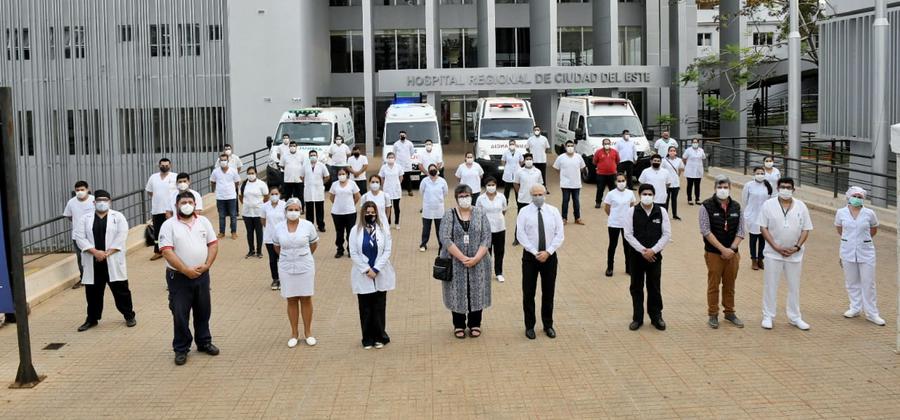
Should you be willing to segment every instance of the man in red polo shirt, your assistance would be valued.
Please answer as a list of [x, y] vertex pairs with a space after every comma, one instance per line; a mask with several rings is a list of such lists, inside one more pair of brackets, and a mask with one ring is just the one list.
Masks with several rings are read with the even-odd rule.
[[602, 141], [602, 147], [597, 150], [594, 155], [593, 160], [596, 170], [596, 181], [597, 189], [595, 199], [595, 208], [601, 208], [603, 195], [606, 189], [611, 191], [615, 189], [615, 183], [617, 172], [617, 166], [619, 162], [618, 152], [612, 148], [610, 139], [604, 138]]

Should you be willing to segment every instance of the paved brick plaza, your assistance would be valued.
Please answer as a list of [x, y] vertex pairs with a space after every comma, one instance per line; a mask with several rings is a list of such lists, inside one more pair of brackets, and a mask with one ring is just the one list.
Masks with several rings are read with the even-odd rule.
[[[752, 272], [745, 246], [737, 288], [737, 312], [748, 326], [740, 330], [725, 322], [717, 331], [706, 327], [705, 271], [694, 206], [686, 206], [681, 192], [681, 222], [673, 222], [674, 243], [664, 253], [663, 293], [668, 331], [658, 332], [647, 324], [638, 332], [628, 332], [631, 304], [621, 256], [612, 279], [603, 277], [607, 241], [604, 215], [593, 207], [593, 185], [582, 191], [586, 226], [568, 225], [562, 249], [556, 301], [556, 341], [541, 334], [532, 342], [523, 335], [519, 258], [522, 248], [508, 248], [505, 284], [494, 283], [494, 306], [486, 311], [482, 338], [461, 340], [453, 339], [450, 315], [441, 304], [440, 283], [429, 276], [434, 251], [418, 253], [420, 197], [402, 198], [402, 230], [395, 233], [393, 262], [398, 272], [398, 289], [388, 295], [388, 329], [393, 341], [385, 349], [364, 351], [359, 344], [358, 311], [349, 284], [349, 259], [334, 260], [332, 222], [316, 256], [318, 271], [313, 330], [320, 344], [287, 349], [289, 330], [282, 297], [270, 289], [267, 260], [244, 260], [246, 239], [222, 240], [218, 260], [212, 270], [213, 304], [212, 333], [223, 354], [214, 358], [193, 351], [186, 366], [178, 367], [172, 363], [171, 324], [163, 278], [163, 261], [149, 262], [150, 248], [130, 254], [128, 265], [139, 325], [127, 330], [107, 293], [105, 316], [99, 327], [80, 334], [74, 330], [85, 319], [83, 290], [68, 290], [35, 308], [31, 320], [36, 369], [49, 378], [33, 390], [0, 390], [0, 418], [360, 418], [490, 417], [499, 418], [641, 417], [645, 418], [696, 417], [900, 417], [900, 357], [893, 353], [896, 310], [894, 234], [883, 232], [875, 239], [879, 252], [878, 277], [879, 303], [888, 327], [877, 327], [861, 318], [845, 320], [846, 299], [831, 214], [813, 212], [814, 229], [806, 256], [801, 301], [804, 318], [813, 328], [806, 333], [788, 325], [783, 311], [785, 287], [781, 291], [775, 328], [769, 332], [759, 328], [762, 272]], [[13, 380], [17, 363], [14, 327], [0, 328], [0, 383]], [[49, 342], [67, 343], [59, 351], [40, 350]], [[557, 206], [562, 196], [554, 184], [549, 201]], [[507, 218], [509, 228], [515, 219], [512, 211]], [[703, 194], [713, 191], [707, 181]]]

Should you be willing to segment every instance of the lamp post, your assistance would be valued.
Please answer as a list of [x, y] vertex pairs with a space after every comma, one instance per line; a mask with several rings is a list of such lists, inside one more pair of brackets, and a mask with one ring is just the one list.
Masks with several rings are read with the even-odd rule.
[[[890, 128], [891, 134], [891, 141], [890, 145], [892, 150], [896, 155], [897, 159], [897, 169], [895, 187], [895, 197], [900, 198], [900, 124], [896, 124]], [[895, 205], [896, 214], [897, 242], [896, 246], [897, 266], [896, 272], [897, 290], [897, 306], [899, 312], [900, 310], [900, 209]], [[896, 322], [897, 332], [895, 352], [900, 355], [900, 316], [898, 316]]]
[[789, 0], [789, 24], [788, 45], [789, 49], [788, 58], [788, 155], [790, 159], [788, 167], [788, 175], [799, 181], [800, 169], [800, 158], [801, 146], [800, 142], [801, 128], [801, 74], [800, 70], [801, 56], [801, 49], [800, 45], [801, 37], [799, 30], [799, 0]]

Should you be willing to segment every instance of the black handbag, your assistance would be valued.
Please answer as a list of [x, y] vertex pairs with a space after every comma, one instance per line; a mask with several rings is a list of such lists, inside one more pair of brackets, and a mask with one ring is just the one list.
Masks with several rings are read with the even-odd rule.
[[[444, 282], [448, 282], [452, 281], [452, 273], [453, 269], [452, 264], [452, 257], [449, 256], [449, 250], [447, 258], [439, 255], [435, 258], [433, 265], [433, 278]], [[451, 239], [452, 241], [456, 220], [456, 213], [453, 209], [454, 223], [451, 229]]]

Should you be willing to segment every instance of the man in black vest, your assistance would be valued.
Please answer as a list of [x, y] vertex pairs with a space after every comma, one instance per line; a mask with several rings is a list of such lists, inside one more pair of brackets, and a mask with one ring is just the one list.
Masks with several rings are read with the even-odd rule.
[[738, 253], [739, 246], [744, 236], [744, 229], [741, 217], [741, 208], [739, 203], [730, 198], [730, 179], [720, 174], [715, 180], [716, 192], [714, 196], [704, 201], [699, 210], [699, 222], [700, 232], [703, 237], [706, 263], [708, 270], [708, 280], [707, 295], [709, 320], [708, 325], [714, 329], [718, 328], [719, 292], [721, 283], [721, 298], [725, 319], [741, 329], [745, 325], [734, 313], [734, 287], [739, 267], [740, 257]]
[[660, 288], [662, 250], [669, 243], [671, 236], [670, 220], [667, 211], [658, 204], [654, 204], [655, 188], [649, 184], [641, 184], [638, 189], [640, 196], [640, 205], [631, 208], [625, 220], [624, 235], [631, 248], [631, 281], [630, 290], [633, 302], [633, 320], [629, 327], [633, 332], [642, 326], [644, 317], [644, 284], [647, 289], [647, 312], [653, 325], [659, 330], [666, 330], [666, 324], [662, 317], [663, 305]]

